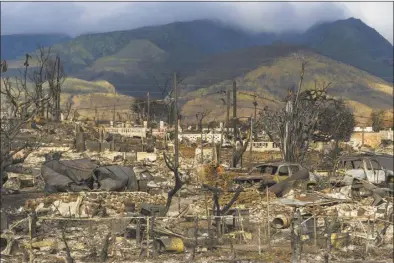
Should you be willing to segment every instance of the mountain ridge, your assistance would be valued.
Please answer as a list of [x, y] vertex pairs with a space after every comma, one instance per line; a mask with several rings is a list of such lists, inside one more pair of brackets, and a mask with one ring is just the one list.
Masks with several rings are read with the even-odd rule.
[[[297, 82], [296, 72], [300, 71], [300, 62], [293, 59], [293, 53], [300, 53], [311, 59], [313, 66], [308, 73], [313, 77], [308, 85], [312, 85], [314, 79], [318, 81], [342, 81], [343, 85], [333, 85], [331, 92], [362, 104], [367, 104], [372, 107], [392, 107], [389, 96], [392, 92], [392, 66], [384, 64], [384, 58], [392, 60], [392, 45], [373, 29], [364, 24], [361, 20], [352, 18], [319, 24], [312, 27], [303, 33], [293, 33], [279, 34], [269, 33], [253, 34], [209, 20], [197, 20], [190, 22], [179, 22], [156, 26], [151, 26], [128, 30], [82, 35], [67, 41], [53, 45], [52, 50], [59, 53], [70, 76], [90, 81], [101, 79], [111, 82], [120, 93], [137, 96], [150, 91], [157, 91], [157, 84], [163, 85], [175, 71], [184, 79], [183, 85], [185, 95], [197, 94], [224, 85], [231, 85], [232, 79], [238, 79], [256, 92], [269, 93], [275, 97], [280, 96], [290, 86]], [[262, 68], [267, 71], [264, 78], [260, 75], [253, 77]], [[360, 91], [365, 94], [356, 96]], [[282, 56], [288, 64], [282, 62]], [[23, 65], [23, 61], [19, 61], [18, 65]], [[378, 50], [371, 50], [371, 45]]]

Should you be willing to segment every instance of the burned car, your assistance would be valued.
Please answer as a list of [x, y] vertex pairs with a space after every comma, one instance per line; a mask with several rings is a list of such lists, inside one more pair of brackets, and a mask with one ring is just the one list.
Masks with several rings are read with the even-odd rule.
[[[300, 164], [294, 163], [276, 162], [272, 163], [263, 164], [256, 166], [249, 171], [247, 175], [237, 177], [233, 179], [234, 183], [241, 184], [254, 184], [259, 183], [261, 188], [269, 187], [280, 182], [292, 177], [298, 172], [305, 169]], [[313, 181], [317, 180], [316, 175], [309, 173], [309, 180]]]
[[335, 167], [333, 175], [330, 179], [331, 183], [337, 185], [352, 185], [355, 179], [359, 181], [362, 180], [367, 181], [377, 186], [386, 187], [392, 188], [394, 184], [394, 174], [392, 170], [386, 169], [382, 166], [376, 157], [370, 156], [348, 156], [340, 158]]

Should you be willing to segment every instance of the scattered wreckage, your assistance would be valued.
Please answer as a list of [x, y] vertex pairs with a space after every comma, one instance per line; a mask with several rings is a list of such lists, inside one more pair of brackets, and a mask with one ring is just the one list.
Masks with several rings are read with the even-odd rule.
[[[174, 254], [185, 253], [185, 257], [192, 252], [220, 249], [230, 240], [237, 245], [248, 245], [260, 238], [260, 229], [267, 229], [262, 232], [270, 246], [285, 242], [278, 235], [287, 238], [295, 220], [293, 211], [295, 207], [300, 210], [302, 234], [300, 238], [305, 242], [318, 239], [317, 243], [330, 239], [334, 249], [345, 249], [350, 238], [359, 238], [364, 241], [387, 244], [393, 241], [389, 239], [393, 227], [386, 222], [393, 222], [392, 199], [389, 192], [374, 184], [362, 179], [357, 180], [375, 194], [357, 196], [352, 194], [355, 184], [332, 187], [313, 189], [307, 186], [317, 186], [319, 177], [298, 164], [288, 163], [268, 163], [257, 166], [247, 174], [241, 175], [243, 171], [233, 171], [237, 176], [229, 181], [244, 184], [245, 188], [218, 221], [214, 215], [213, 200], [208, 200], [211, 193], [200, 191], [201, 181], [185, 185], [179, 192], [179, 197], [174, 198], [174, 207], [178, 207], [178, 211], [164, 212], [165, 196], [147, 190], [151, 184], [157, 184], [155, 188], [164, 188], [171, 180], [159, 184], [155, 179], [161, 176], [155, 171], [162, 171], [165, 164], [157, 165], [160, 161], [159, 157], [151, 173], [141, 166], [101, 165], [89, 158], [82, 159], [62, 160], [57, 154], [47, 157], [41, 168], [42, 176], [46, 184], [45, 191], [51, 195], [29, 200], [25, 203], [24, 212], [38, 215], [35, 233], [31, 238], [25, 234], [29, 232], [31, 217], [24, 218], [25, 227], [12, 225], [2, 235], [7, 244], [4, 254], [14, 256], [18, 251], [12, 251], [12, 242], [18, 243], [27, 250], [33, 248], [39, 262], [58, 262], [52, 257], [66, 254], [67, 246], [62, 244], [60, 222], [67, 222], [66, 236], [73, 258], [79, 262], [101, 262], [100, 255], [124, 262], [128, 259], [132, 262], [144, 255], [168, 253]], [[328, 217], [346, 217], [347, 223], [338, 229], [333, 229], [331, 234], [326, 233], [321, 219]], [[220, 196], [220, 203], [227, 207], [235, 193], [224, 188]], [[363, 234], [361, 229], [368, 226], [372, 220], [385, 224], [376, 223], [375, 236]], [[224, 170], [215, 174], [215, 178], [225, 178], [233, 170], [220, 167]], [[191, 204], [180, 204], [187, 189], [187, 197], [194, 195]], [[248, 188], [248, 184], [256, 184], [266, 191], [258, 191], [255, 186]], [[376, 198], [376, 202], [368, 203], [371, 196]], [[99, 247], [98, 251], [91, 251], [92, 247]], [[105, 247], [111, 246], [107, 253]], [[319, 248], [326, 246], [319, 244]]]
[[364, 197], [372, 196], [374, 200], [372, 205], [377, 205], [381, 203], [383, 198], [394, 194], [394, 175], [392, 170], [385, 169], [376, 158], [368, 156], [347, 156], [341, 158], [336, 165], [333, 174], [329, 178], [330, 184], [334, 187], [339, 188], [347, 186], [351, 187], [350, 194], [354, 200], [359, 200]]

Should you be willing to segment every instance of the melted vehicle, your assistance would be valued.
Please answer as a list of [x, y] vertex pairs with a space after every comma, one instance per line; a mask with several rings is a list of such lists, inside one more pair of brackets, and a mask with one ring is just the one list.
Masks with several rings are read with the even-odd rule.
[[355, 179], [358, 180], [363, 180], [378, 186], [386, 187], [388, 186], [393, 187], [394, 183], [394, 174], [392, 170], [386, 169], [380, 164], [377, 158], [368, 156], [348, 156], [346, 157], [342, 157], [337, 163], [334, 170], [334, 174], [330, 179], [332, 184], [347, 185], [351, 185]]
[[[282, 181], [290, 178], [299, 171], [305, 169], [301, 165], [296, 163], [277, 162], [275, 163], [271, 163], [263, 164], [256, 166], [249, 171], [247, 175], [237, 177], [233, 179], [234, 182], [240, 184], [251, 184], [260, 183], [262, 187], [269, 187]], [[316, 180], [316, 176], [309, 172], [310, 176], [309, 180], [313, 181]]]

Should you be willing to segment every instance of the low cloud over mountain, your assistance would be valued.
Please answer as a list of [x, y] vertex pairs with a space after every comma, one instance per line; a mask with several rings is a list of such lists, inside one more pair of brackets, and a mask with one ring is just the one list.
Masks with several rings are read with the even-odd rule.
[[1, 16], [1, 34], [28, 33], [64, 33], [72, 36], [92, 32], [102, 32], [137, 28], [143, 26], [155, 25], [177, 21], [187, 21], [197, 19], [216, 19], [228, 24], [255, 32], [267, 31], [278, 32], [291, 30], [302, 31], [319, 22], [331, 21], [351, 17], [359, 18], [375, 29], [393, 44], [393, 3], [366, 3], [361, 2], [353, 3], [325, 2], [321, 3], [311, 2], [268, 2], [252, 3], [228, 2], [224, 3], [212, 2], [188, 2], [171, 3], [167, 2], [146, 3], [126, 2], [82, 2], [3, 2]]

